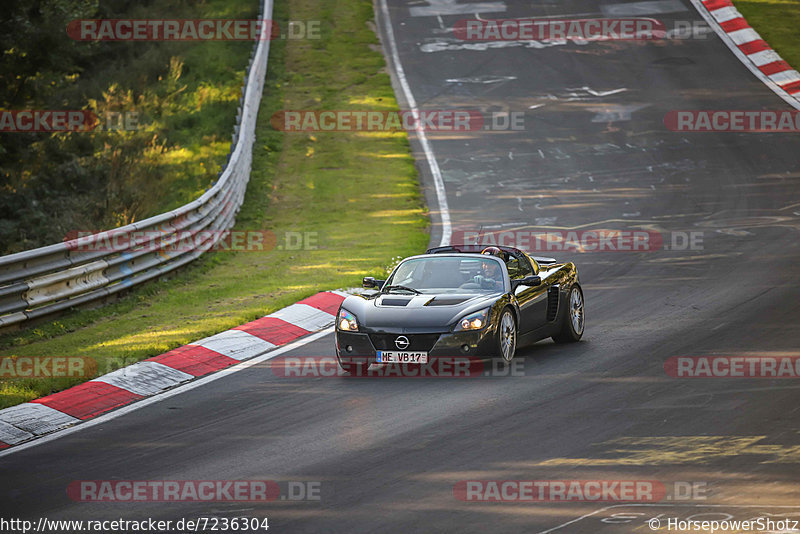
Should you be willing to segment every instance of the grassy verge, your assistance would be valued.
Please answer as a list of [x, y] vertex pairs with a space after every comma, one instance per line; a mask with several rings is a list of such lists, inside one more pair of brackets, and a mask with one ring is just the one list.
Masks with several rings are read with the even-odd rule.
[[800, 26], [800, 2], [796, 0], [734, 0], [734, 5], [742, 14], [748, 22], [775, 51], [795, 69], [800, 69], [800, 35], [797, 30]]
[[[406, 133], [335, 132], [310, 134], [276, 132], [269, 123], [272, 114], [282, 109], [397, 109], [382, 55], [374, 49], [379, 42], [367, 23], [374, 18], [370, 0], [343, 0], [334, 4], [323, 0], [295, 0], [277, 3], [275, 20], [320, 20], [321, 40], [273, 41], [266, 84], [259, 116], [251, 179], [237, 227], [243, 230], [272, 230], [280, 247], [264, 252], [213, 252], [168, 282], [153, 283], [102, 309], [77, 312], [40, 327], [0, 338], [0, 356], [82, 356], [95, 358], [101, 374], [261, 316], [321, 290], [358, 285], [363, 274], [382, 273], [393, 257], [419, 252], [427, 245], [427, 220]], [[64, 378], [0, 380], [0, 409], [72, 386], [81, 380]], [[289, 250], [283, 238], [289, 232], [307, 233], [315, 239], [314, 246], [303, 250]]]

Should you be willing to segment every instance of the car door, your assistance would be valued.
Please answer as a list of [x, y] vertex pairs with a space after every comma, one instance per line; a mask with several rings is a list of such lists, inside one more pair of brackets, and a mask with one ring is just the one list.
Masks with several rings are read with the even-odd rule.
[[[543, 283], [537, 286], [518, 285], [514, 290], [520, 309], [520, 319], [519, 330], [522, 335], [545, 325], [547, 317], [547, 284]], [[524, 255], [511, 255], [507, 263], [507, 267], [511, 280], [520, 280], [526, 276], [535, 274], [530, 262]]]

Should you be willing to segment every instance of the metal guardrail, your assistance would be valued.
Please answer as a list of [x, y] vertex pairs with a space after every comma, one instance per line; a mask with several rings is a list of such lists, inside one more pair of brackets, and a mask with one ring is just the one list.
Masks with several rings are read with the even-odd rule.
[[[192, 261], [219, 241], [232, 226], [243, 200], [250, 173], [256, 120], [266, 74], [270, 40], [264, 37], [254, 44], [244, 82], [228, 161], [215, 184], [199, 198], [177, 209], [122, 227], [64, 242], [0, 257], [0, 328], [26, 322], [78, 305], [104, 298], [167, 273]], [[273, 0], [263, 0], [258, 19], [271, 19]], [[180, 239], [188, 233], [197, 238], [188, 246]], [[115, 243], [110, 251], [104, 243]], [[150, 240], [154, 234], [160, 235], [157, 241]], [[183, 246], [172, 246], [180, 240]]]

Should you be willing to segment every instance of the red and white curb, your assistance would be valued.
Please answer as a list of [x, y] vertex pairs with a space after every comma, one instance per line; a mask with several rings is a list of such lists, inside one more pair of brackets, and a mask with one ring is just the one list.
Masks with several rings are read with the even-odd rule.
[[339, 290], [319, 293], [259, 319], [112, 372], [66, 390], [0, 411], [0, 449], [5, 449], [77, 424], [141, 399], [159, 394], [176, 386], [263, 354], [313, 332], [319, 331], [333, 325], [338, 307], [348, 294]]
[[693, 5], [728, 46], [750, 70], [788, 103], [797, 109], [800, 109], [800, 74], [778, 55], [747, 22], [730, 0], [691, 0]]

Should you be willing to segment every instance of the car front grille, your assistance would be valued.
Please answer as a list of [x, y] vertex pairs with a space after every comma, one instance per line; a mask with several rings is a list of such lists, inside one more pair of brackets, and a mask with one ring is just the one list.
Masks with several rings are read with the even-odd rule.
[[[426, 352], [431, 350], [441, 334], [369, 334], [370, 339], [377, 350], [389, 350], [420, 351]], [[401, 335], [405, 336], [409, 341], [409, 347], [400, 350], [394, 342]]]

